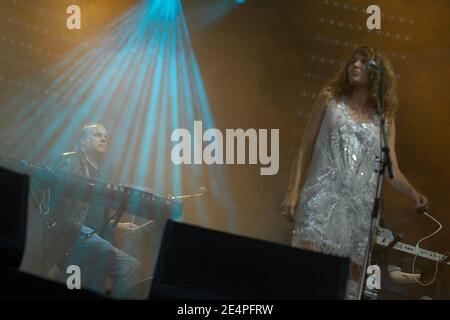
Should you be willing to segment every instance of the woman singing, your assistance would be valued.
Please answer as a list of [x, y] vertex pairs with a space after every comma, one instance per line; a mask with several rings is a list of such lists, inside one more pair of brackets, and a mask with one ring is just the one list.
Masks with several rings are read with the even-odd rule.
[[358, 287], [361, 280], [370, 230], [371, 215], [376, 194], [378, 161], [380, 157], [380, 123], [376, 111], [378, 90], [381, 77], [367, 67], [368, 60], [373, 60], [382, 69], [384, 76], [384, 108], [383, 113], [386, 120], [387, 136], [387, 144], [389, 148], [394, 179], [387, 179], [395, 189], [413, 201], [417, 208], [425, 208], [428, 203], [427, 197], [421, 194], [409, 183], [398, 166], [395, 148], [395, 127], [394, 116], [397, 105], [394, 74], [388, 61], [376, 50], [364, 46], [358, 48], [336, 78], [322, 91], [314, 107], [293, 165], [287, 194], [282, 205], [282, 214], [295, 221], [292, 242], [292, 246], [324, 253], [351, 257], [351, 267], [346, 296], [347, 300], [358, 298]]

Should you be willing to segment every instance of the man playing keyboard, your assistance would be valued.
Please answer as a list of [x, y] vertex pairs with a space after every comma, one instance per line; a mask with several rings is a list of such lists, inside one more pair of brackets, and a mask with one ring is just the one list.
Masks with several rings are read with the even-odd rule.
[[[57, 199], [56, 209], [60, 214], [57, 241], [61, 241], [60, 258], [57, 265], [64, 271], [69, 265], [77, 265], [81, 271], [81, 287], [93, 290], [100, 293], [106, 293], [107, 281], [112, 281], [111, 296], [115, 298], [126, 298], [127, 289], [137, 282], [140, 273], [141, 265], [139, 261], [123, 251], [117, 248], [108, 240], [113, 230], [110, 211], [95, 204], [90, 204], [63, 196]], [[107, 131], [103, 125], [96, 123], [91, 123], [82, 128], [75, 151], [65, 153], [55, 166], [55, 168], [69, 173], [92, 178], [101, 178], [101, 165], [107, 151], [108, 143], [108, 136]], [[133, 231], [138, 227], [132, 223], [118, 223], [116, 228], [122, 231]]]

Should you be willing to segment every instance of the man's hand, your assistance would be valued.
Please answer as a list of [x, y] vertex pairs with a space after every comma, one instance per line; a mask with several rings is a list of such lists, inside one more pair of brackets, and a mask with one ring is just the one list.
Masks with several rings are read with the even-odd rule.
[[125, 222], [127, 223], [118, 223], [117, 228], [118, 230], [126, 232], [133, 231], [139, 227], [135, 224], [130, 222]]

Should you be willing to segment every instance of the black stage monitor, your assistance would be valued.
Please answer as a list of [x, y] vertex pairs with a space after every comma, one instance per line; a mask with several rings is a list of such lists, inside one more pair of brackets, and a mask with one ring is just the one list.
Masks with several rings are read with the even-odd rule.
[[168, 221], [165, 229], [156, 267], [150, 295], [150, 299], [344, 299], [345, 290], [349, 267], [349, 259], [312, 252], [291, 247], [210, 230], [190, 225]]
[[2, 276], [2, 284], [0, 292], [0, 299], [17, 299], [60, 300], [106, 300], [110, 298], [89, 290], [81, 289], [68, 289], [65, 283], [61, 283], [49, 280], [11, 268], [0, 266], [0, 273]]
[[27, 208], [28, 202], [29, 179], [28, 175], [20, 174], [0, 167], [0, 202], [1, 206], [0, 211], [0, 265], [16, 268], [20, 266], [25, 245], [26, 231]]

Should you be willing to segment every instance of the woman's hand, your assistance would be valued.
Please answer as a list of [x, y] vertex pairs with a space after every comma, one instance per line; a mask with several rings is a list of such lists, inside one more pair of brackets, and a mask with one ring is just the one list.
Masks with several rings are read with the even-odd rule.
[[415, 190], [413, 190], [410, 197], [412, 202], [413, 202], [416, 207], [415, 209], [418, 211], [423, 211], [428, 209], [428, 201], [427, 197], [421, 194]]
[[288, 220], [293, 221], [295, 220], [295, 213], [299, 198], [298, 192], [288, 192], [283, 202], [282, 203], [282, 215], [288, 218]]

